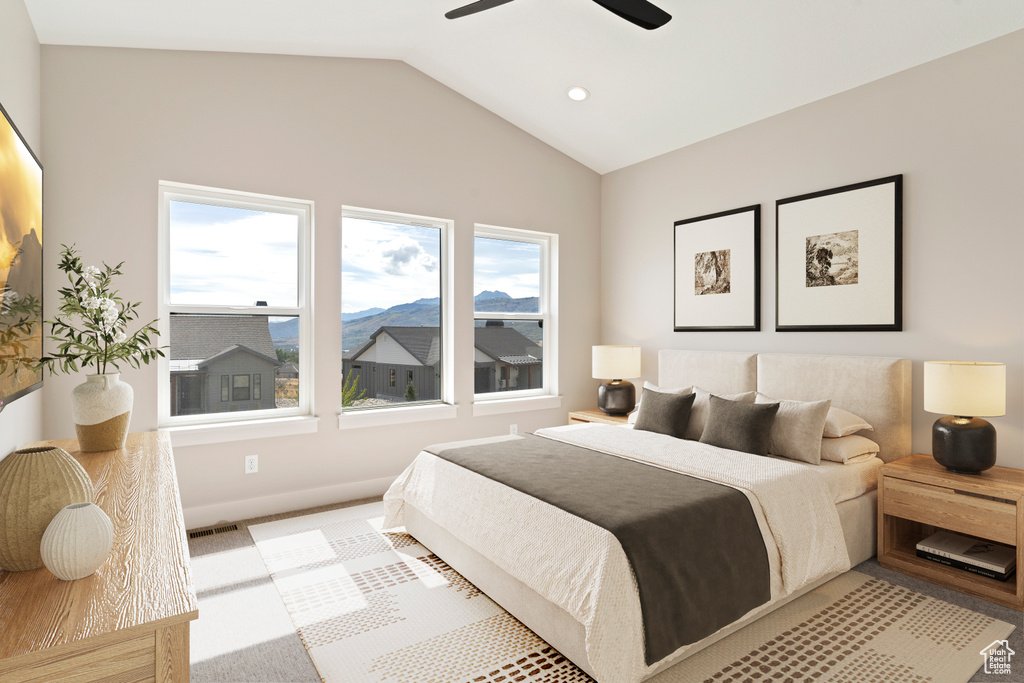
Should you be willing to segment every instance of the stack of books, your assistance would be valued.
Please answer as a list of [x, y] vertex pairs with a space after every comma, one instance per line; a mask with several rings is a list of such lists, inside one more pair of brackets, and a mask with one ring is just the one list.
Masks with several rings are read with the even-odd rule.
[[1005, 582], [1014, 572], [1016, 568], [1015, 549], [995, 542], [974, 538], [948, 531], [939, 531], [916, 544], [916, 553], [918, 557]]

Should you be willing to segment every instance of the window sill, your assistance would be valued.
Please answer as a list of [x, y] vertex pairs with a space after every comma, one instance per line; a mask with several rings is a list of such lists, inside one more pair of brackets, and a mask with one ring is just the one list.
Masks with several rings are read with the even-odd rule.
[[473, 417], [539, 410], [554, 409], [561, 407], [561, 396], [544, 395], [540, 396], [509, 399], [501, 399], [477, 401], [473, 406]]
[[450, 404], [432, 404], [430, 405], [387, 408], [380, 408], [364, 410], [344, 411], [338, 414], [338, 429], [373, 427], [433, 420], [456, 418], [458, 406]]
[[315, 416], [299, 416], [210, 424], [167, 427], [161, 428], [170, 434], [173, 447], [179, 447], [286, 436], [313, 433], [317, 432], [319, 419]]

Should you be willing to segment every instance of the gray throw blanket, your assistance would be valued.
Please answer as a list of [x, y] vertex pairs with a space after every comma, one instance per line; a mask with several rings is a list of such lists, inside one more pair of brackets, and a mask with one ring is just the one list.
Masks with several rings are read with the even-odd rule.
[[522, 439], [484, 445], [426, 449], [435, 455], [557, 507], [609, 531], [618, 539], [636, 577], [645, 636], [645, 660], [649, 666], [682, 647], [708, 636], [770, 599], [769, 561], [757, 521], [745, 495], [733, 488], [638, 462], [533, 435], [524, 435]]

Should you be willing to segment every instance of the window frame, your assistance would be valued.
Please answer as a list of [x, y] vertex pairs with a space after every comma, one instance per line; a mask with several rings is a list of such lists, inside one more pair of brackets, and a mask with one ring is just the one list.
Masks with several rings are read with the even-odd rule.
[[[474, 224], [474, 257], [472, 263], [472, 273], [475, 284], [475, 238], [483, 238], [536, 244], [540, 246], [540, 291], [538, 295], [539, 313], [529, 313], [476, 311], [475, 300], [472, 307], [474, 329], [478, 320], [539, 321], [542, 327], [543, 368], [542, 388], [482, 393], [474, 393], [474, 414], [485, 414], [526, 409], [521, 399], [528, 399], [527, 403], [531, 404], [542, 398], [558, 398], [558, 319], [557, 312], [558, 290], [558, 234], [481, 224]], [[470, 358], [471, 364], [475, 356], [475, 345]]]
[[[177, 432], [199, 429], [198, 435], [181, 440], [190, 443], [216, 442], [222, 439], [210, 429], [243, 423], [288, 424], [291, 430], [300, 431], [311, 429], [307, 424], [295, 425], [296, 419], [315, 420], [313, 401], [314, 392], [312, 367], [313, 353], [313, 279], [314, 201], [310, 201], [160, 180], [158, 184], [158, 280], [159, 284], [158, 311], [161, 331], [168, 336], [172, 314], [258, 315], [272, 317], [297, 317], [299, 325], [299, 372], [301, 378], [298, 405], [290, 408], [267, 408], [243, 411], [227, 411], [171, 416], [170, 377], [170, 354], [158, 360], [158, 426]], [[297, 300], [295, 306], [259, 306], [172, 304], [170, 296], [170, 206], [173, 201], [204, 204], [233, 208], [291, 214], [298, 218], [297, 250]], [[233, 400], [233, 379], [229, 383], [229, 392]], [[163, 335], [161, 343], [169, 343], [168, 337]], [[252, 394], [252, 384], [250, 379], [250, 401]]]
[[[252, 400], [251, 374], [246, 373], [233, 373], [231, 383], [232, 403], [237, 402], [248, 402]], [[240, 389], [245, 389], [245, 398], [236, 398]], [[244, 386], [238, 383], [239, 379], [244, 379]]]
[[[338, 407], [338, 424], [340, 429], [455, 417], [457, 413], [455, 402], [455, 364], [454, 303], [454, 220], [390, 211], [347, 206], [342, 207], [340, 222], [342, 235], [341, 244], [344, 245], [344, 220], [351, 218], [439, 229], [440, 328], [441, 370], [439, 381], [440, 395], [438, 399], [420, 400], [410, 403], [396, 403], [379, 406]], [[344, 289], [342, 274], [344, 268], [343, 253], [338, 253], [343, 265], [339, 270], [340, 301], [344, 302]], [[339, 379], [339, 388], [344, 379], [343, 374]]]

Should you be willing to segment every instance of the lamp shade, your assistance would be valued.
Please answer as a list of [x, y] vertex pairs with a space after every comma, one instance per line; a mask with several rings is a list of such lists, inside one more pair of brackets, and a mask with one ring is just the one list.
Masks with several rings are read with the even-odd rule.
[[592, 377], [596, 379], [619, 379], [640, 377], [641, 371], [641, 346], [593, 346], [592, 369]]
[[999, 363], [955, 361], [925, 361], [924, 366], [924, 411], [957, 416], [981, 417], [1005, 415], [1005, 364]]

